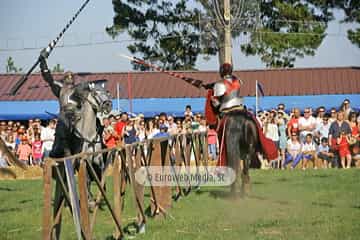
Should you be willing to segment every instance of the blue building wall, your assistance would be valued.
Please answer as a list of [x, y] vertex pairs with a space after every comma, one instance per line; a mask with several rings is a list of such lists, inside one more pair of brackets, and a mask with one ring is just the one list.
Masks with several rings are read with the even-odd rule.
[[[356, 94], [352, 95], [319, 95], [297, 96], [266, 96], [259, 99], [259, 109], [270, 109], [275, 107], [280, 103], [285, 103], [287, 111], [295, 107], [302, 109], [306, 107], [310, 107], [315, 108], [321, 106], [325, 106], [328, 110], [332, 107], [339, 107], [343, 100], [346, 98], [351, 101], [351, 106], [357, 110], [360, 108], [360, 94]], [[147, 117], [151, 117], [161, 112], [165, 112], [177, 116], [182, 116], [186, 105], [191, 105], [194, 112], [203, 112], [205, 102], [205, 98], [148, 98], [146, 99], [132, 99], [132, 105], [133, 107], [132, 112], [137, 113], [142, 113]], [[48, 101], [0, 101], [0, 120], [26, 120], [30, 118], [34, 118], [49, 119], [54, 117], [46, 112], [54, 114], [58, 113], [59, 106], [57, 100], [52, 100]], [[128, 99], [113, 99], [113, 107], [115, 110], [119, 106], [122, 111], [130, 111], [130, 104]], [[255, 97], [245, 97], [244, 100], [246, 105], [250, 108], [255, 109]]]

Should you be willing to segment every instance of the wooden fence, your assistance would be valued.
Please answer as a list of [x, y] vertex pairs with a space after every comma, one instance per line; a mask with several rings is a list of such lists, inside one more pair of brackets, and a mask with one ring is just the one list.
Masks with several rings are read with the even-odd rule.
[[[196, 167], [208, 165], [208, 147], [206, 133], [195, 133], [183, 135], [174, 135], [167, 138], [158, 138], [123, 146], [90, 153], [81, 153], [61, 159], [48, 158], [45, 162], [44, 171], [44, 198], [42, 239], [60, 239], [62, 213], [66, 202], [73, 217], [78, 239], [92, 239], [100, 200], [103, 199], [111, 215], [114, 226], [113, 238], [120, 239], [124, 236], [122, 213], [127, 180], [130, 184], [130, 190], [133, 196], [137, 210], [137, 222], [140, 226], [146, 223], [147, 217], [144, 212], [144, 186], [135, 181], [135, 172], [141, 167], [148, 167], [159, 166], [163, 167], [172, 166], [190, 166], [190, 159], [193, 152]], [[150, 186], [151, 216], [171, 216], [168, 211], [171, 207], [172, 199], [172, 186]], [[113, 195], [112, 204], [104, 189], [105, 181], [105, 176], [99, 179], [89, 159], [99, 154], [106, 154], [108, 159], [112, 161]], [[89, 176], [93, 178], [98, 189], [93, 210], [90, 214], [88, 199], [89, 195], [87, 185]], [[56, 190], [63, 194], [57, 199], [52, 199], [54, 181]], [[175, 191], [179, 194], [184, 195], [183, 187], [177, 186]], [[77, 178], [77, 184], [75, 184], [74, 168], [78, 169]], [[184, 191], [190, 192], [190, 184]]]

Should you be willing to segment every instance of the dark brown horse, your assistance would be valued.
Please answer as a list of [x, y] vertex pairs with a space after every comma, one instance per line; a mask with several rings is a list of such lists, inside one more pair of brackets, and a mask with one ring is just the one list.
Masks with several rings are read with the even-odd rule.
[[[247, 194], [249, 190], [250, 186], [250, 179], [249, 172], [250, 164], [256, 163], [256, 152], [259, 147], [259, 137], [257, 128], [257, 124], [251, 115], [245, 111], [233, 111], [235, 112], [226, 113], [224, 117], [226, 118], [225, 126], [225, 132], [224, 134], [226, 146], [226, 151], [227, 165], [232, 168], [236, 173], [236, 178], [235, 182], [231, 186], [231, 191], [235, 196], [237, 186], [239, 171], [241, 171], [242, 186], [241, 187], [241, 193], [243, 196]], [[240, 164], [241, 160], [243, 160], [243, 164]]]

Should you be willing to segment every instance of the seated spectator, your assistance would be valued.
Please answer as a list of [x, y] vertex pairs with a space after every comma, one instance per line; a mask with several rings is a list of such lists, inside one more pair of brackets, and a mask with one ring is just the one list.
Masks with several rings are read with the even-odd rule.
[[296, 133], [294, 132], [292, 133], [291, 134], [291, 138], [288, 140], [287, 145], [287, 151], [285, 156], [285, 160], [283, 164], [283, 165], [284, 170], [286, 166], [289, 162], [293, 161], [291, 168], [295, 168], [297, 164], [301, 161], [302, 157], [301, 150], [301, 145], [299, 141], [298, 142], [298, 137]]
[[29, 159], [32, 153], [32, 149], [30, 145], [29, 146], [27, 137], [23, 136], [21, 139], [21, 142], [18, 147], [16, 152], [17, 156], [20, 161], [24, 162], [24, 164], [29, 165]]
[[303, 159], [302, 169], [305, 170], [307, 165], [307, 161], [310, 160], [312, 160], [314, 164], [314, 169], [317, 169], [317, 165], [316, 167], [317, 161], [316, 146], [313, 140], [312, 134], [308, 133], [305, 138], [305, 142], [303, 144], [301, 149], [302, 153]]
[[334, 153], [330, 152], [330, 150], [328, 144], [328, 139], [325, 137], [324, 136], [321, 140], [321, 144], [319, 145], [317, 153], [318, 153], [318, 159], [323, 161], [323, 167], [326, 168], [331, 168], [332, 165], [334, 160]]

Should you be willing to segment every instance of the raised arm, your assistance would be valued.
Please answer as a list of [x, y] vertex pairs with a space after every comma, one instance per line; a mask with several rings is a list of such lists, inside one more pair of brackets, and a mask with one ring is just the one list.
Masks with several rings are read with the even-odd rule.
[[61, 82], [57, 81], [54, 80], [49, 69], [48, 68], [46, 61], [46, 58], [42, 55], [41, 54], [39, 58], [40, 62], [40, 66], [41, 72], [43, 78], [49, 85], [53, 93], [56, 97], [59, 97], [60, 95], [60, 91], [62, 87], [63, 86]]

